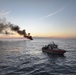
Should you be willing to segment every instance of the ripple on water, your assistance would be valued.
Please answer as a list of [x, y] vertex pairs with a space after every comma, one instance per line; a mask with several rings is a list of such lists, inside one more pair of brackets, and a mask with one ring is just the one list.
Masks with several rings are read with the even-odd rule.
[[[15, 41], [9, 40], [11, 41], [5, 40], [7, 41], [1, 41], [0, 44], [0, 75], [75, 75], [76, 73], [76, 42], [74, 39], [73, 41], [67, 40], [67, 43], [66, 40], [49, 39], [36, 39], [32, 41], [22, 41], [24, 40], [19, 41], [20, 39], [18, 40], [13, 40]], [[63, 49], [67, 49], [67, 51], [63, 57], [59, 56], [55, 56], [47, 54], [48, 53], [43, 53], [41, 50], [42, 46], [43, 46], [49, 43], [50, 41], [54, 41], [60, 45], [60, 47], [65, 48]]]

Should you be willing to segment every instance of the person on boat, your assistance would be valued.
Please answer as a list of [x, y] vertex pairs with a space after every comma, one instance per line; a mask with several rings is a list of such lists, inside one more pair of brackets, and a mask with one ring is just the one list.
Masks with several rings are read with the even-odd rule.
[[48, 46], [44, 45], [46, 46], [43, 48], [48, 49]]
[[49, 49], [53, 50], [52, 44], [49, 44], [48, 46], [48, 50]]
[[48, 46], [49, 49], [51, 49], [50, 43]]

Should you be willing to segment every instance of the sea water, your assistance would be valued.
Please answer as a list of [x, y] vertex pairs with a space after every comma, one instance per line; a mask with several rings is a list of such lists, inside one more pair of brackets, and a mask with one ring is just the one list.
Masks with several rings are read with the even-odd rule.
[[[18, 39], [0, 39], [0, 75], [76, 75], [76, 40], [74, 39], [61, 39], [45, 38], [34, 38], [34, 40], [30, 41], [32, 40]], [[67, 51], [64, 55], [64, 56], [53, 55], [42, 52], [41, 48], [46, 45], [52, 42], [53, 41], [58, 45], [60, 49], [63, 49]]]

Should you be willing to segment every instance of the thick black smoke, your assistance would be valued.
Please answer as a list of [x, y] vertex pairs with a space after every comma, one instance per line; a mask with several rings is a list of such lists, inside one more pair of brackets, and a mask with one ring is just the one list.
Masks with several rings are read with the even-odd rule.
[[20, 30], [20, 27], [17, 25], [10, 25], [9, 28], [10, 26], [11, 30], [16, 32], [21, 35], [25, 35], [26, 36], [27, 35], [25, 31], [25, 28], [24, 30]]
[[[2, 21], [0, 23], [0, 34], [4, 29], [5, 31], [5, 34], [9, 34], [11, 32], [7, 33], [9, 32], [5, 30], [7, 29], [10, 28], [12, 32], [13, 31], [14, 31], [20, 35], [22, 35], [27, 38], [32, 40], [32, 35], [31, 37], [29, 32], [27, 36], [27, 34], [25, 30], [26, 29], [20, 30], [20, 27], [17, 25], [11, 24], [10, 22]], [[6, 23], [5, 24], [5, 22], [6, 22]]]
[[[12, 32], [13, 31], [14, 31], [21, 35], [26, 35], [26, 34], [25, 30], [20, 30], [20, 27], [17, 25], [9, 24], [5, 24], [5, 25], [2, 23], [0, 23], [0, 32], [3, 32], [1, 31], [8, 29], [6, 28], [10, 28]], [[7, 30], [7, 32], [8, 32], [8, 31]], [[10, 32], [9, 31], [9, 33], [10, 33]], [[5, 34], [6, 34], [6, 33], [5, 32]]]
[[1, 33], [4, 28], [5, 27], [3, 23], [0, 23], [0, 31]]

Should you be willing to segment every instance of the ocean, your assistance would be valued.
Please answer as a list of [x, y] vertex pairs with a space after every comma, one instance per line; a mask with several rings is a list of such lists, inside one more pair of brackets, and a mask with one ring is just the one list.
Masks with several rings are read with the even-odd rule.
[[[25, 40], [25, 38], [23, 39], [0, 39], [0, 75], [76, 75], [76, 39], [59, 39], [53, 38], [55, 39], [51, 38], [34, 38], [34, 40]], [[64, 56], [53, 55], [46, 53], [42, 52], [41, 48], [46, 45], [52, 42], [53, 40], [59, 47], [59, 48], [63, 49], [67, 51], [64, 55]]]

